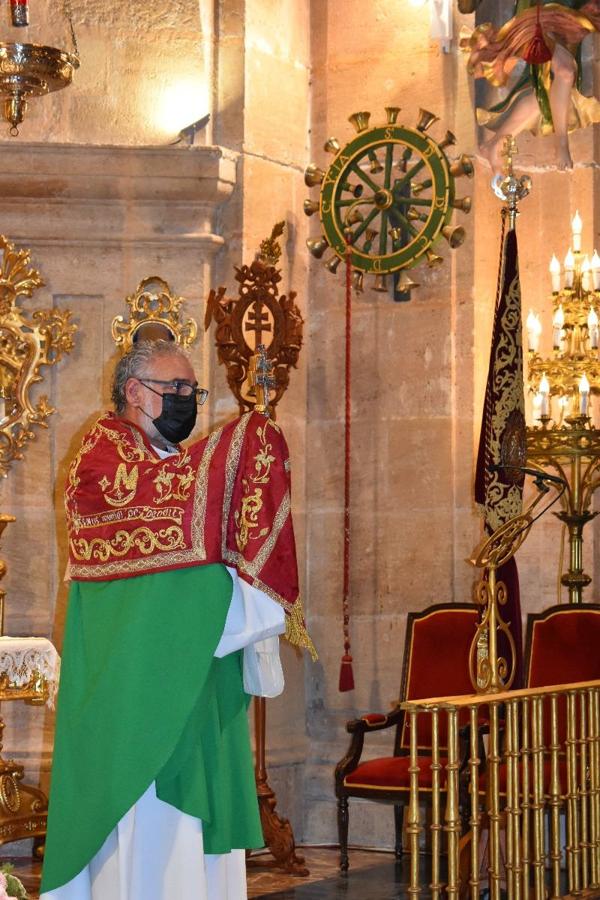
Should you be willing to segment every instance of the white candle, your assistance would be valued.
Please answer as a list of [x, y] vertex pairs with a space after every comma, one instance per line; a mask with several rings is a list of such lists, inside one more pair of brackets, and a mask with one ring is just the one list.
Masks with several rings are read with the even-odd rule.
[[582, 287], [584, 291], [588, 291], [591, 289], [590, 278], [590, 270], [591, 268], [589, 259], [586, 254], [583, 261], [581, 270], [582, 276]]
[[569, 248], [564, 261], [565, 287], [569, 289], [573, 287], [574, 270], [574, 257], [571, 248]]
[[[549, 266], [549, 270], [551, 275], [552, 289], [553, 293], [558, 293], [560, 290], [560, 264], [556, 256], [553, 253], [552, 259]], [[599, 259], [599, 265], [600, 263], [600, 257]]]
[[593, 285], [593, 290], [600, 290], [600, 257], [595, 249], [594, 251], [591, 264], [592, 269]]
[[539, 419], [541, 415], [542, 399], [542, 395], [538, 392], [533, 395], [532, 402], [532, 414], [534, 422]]
[[590, 349], [598, 349], [598, 339], [599, 335], [598, 332], [599, 320], [595, 310], [591, 308], [587, 319], [590, 344]]
[[549, 417], [550, 413], [550, 385], [545, 373], [544, 373], [540, 382], [539, 389], [539, 393], [541, 397], [541, 417]]
[[567, 406], [568, 402], [567, 397], [562, 396], [558, 399], [559, 413], [559, 423], [558, 421], [559, 428], [563, 423], [565, 410]]
[[588, 415], [589, 400], [590, 384], [584, 372], [579, 382], [580, 405], [580, 413], [583, 417]]
[[562, 305], [559, 305], [553, 316], [553, 349], [561, 349], [561, 344], [562, 331], [564, 324], [564, 313]]
[[573, 245], [573, 250], [576, 252], [581, 252], [582, 221], [577, 210], [572, 220], [571, 227], [572, 225]]
[[539, 341], [542, 329], [541, 322], [536, 314], [530, 310], [527, 318], [526, 325], [528, 336], [528, 349], [532, 352], [539, 352]]

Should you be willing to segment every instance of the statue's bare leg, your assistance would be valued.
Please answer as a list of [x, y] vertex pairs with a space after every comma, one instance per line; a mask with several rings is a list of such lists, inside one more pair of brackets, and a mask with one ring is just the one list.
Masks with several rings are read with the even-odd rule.
[[553, 79], [549, 94], [554, 130], [556, 146], [557, 164], [560, 169], [571, 169], [573, 165], [570, 153], [568, 134], [568, 117], [571, 100], [571, 92], [575, 82], [576, 74], [576, 64], [570, 52], [560, 44], [556, 43], [551, 64]]
[[483, 143], [480, 147], [480, 151], [490, 163], [494, 176], [502, 173], [503, 163], [501, 154], [504, 138], [509, 135], [515, 137], [523, 131], [534, 127], [539, 117], [539, 109], [535, 95], [532, 91], [520, 98], [492, 137]]

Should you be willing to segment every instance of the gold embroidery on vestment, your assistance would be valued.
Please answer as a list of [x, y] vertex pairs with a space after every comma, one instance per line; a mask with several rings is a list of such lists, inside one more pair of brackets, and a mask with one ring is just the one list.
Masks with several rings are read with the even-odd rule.
[[241, 417], [235, 428], [227, 455], [225, 471], [225, 485], [222, 516], [222, 551], [224, 558], [227, 553], [227, 527], [229, 519], [233, 490], [239, 464], [243, 439], [248, 425], [249, 419], [252, 413], [247, 413]]
[[98, 559], [106, 563], [112, 556], [120, 557], [125, 555], [135, 546], [143, 555], [148, 555], [158, 551], [172, 550], [183, 545], [183, 532], [181, 528], [173, 525], [156, 532], [144, 526], [138, 527], [131, 532], [124, 530], [118, 530], [111, 540], [99, 538], [93, 538], [90, 542], [84, 538], [70, 541], [75, 559], [83, 560]]

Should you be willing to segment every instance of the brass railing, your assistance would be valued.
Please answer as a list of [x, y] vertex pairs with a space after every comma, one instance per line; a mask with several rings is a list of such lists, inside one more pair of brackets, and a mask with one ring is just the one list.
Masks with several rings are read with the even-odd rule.
[[[411, 855], [409, 897], [479, 898], [487, 888], [491, 900], [507, 895], [510, 900], [540, 900], [570, 896], [600, 896], [600, 680], [485, 695], [434, 698], [403, 703], [410, 726], [410, 798], [406, 827]], [[431, 754], [424, 758], [418, 735], [425, 716], [430, 716]], [[431, 850], [431, 864], [425, 884], [419, 855], [425, 845]], [[420, 810], [425, 791], [432, 803], [427, 820]]]

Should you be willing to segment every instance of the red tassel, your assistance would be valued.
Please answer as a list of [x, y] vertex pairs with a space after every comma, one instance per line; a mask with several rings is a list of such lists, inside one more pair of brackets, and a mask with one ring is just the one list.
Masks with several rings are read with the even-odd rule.
[[531, 64], [540, 65], [549, 61], [552, 57], [552, 53], [545, 40], [539, 20], [536, 25], [534, 36], [524, 51], [523, 57], [527, 63]]
[[352, 664], [353, 660], [352, 656], [348, 654], [344, 654], [341, 663], [339, 679], [339, 692], [346, 692], [354, 689], [354, 678]]

